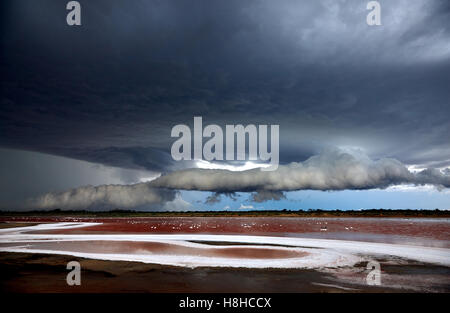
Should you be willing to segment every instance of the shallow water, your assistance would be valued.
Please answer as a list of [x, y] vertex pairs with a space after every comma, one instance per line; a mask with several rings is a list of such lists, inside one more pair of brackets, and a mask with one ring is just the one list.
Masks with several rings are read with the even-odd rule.
[[[370, 260], [374, 255], [383, 256], [393, 256], [401, 258], [450, 266], [450, 248], [436, 246], [441, 240], [428, 238], [424, 241], [417, 236], [362, 233], [352, 230], [348, 232], [329, 232], [325, 225], [336, 224], [336, 221], [302, 220], [305, 225], [322, 225], [319, 231], [306, 233], [280, 233], [276, 236], [259, 236], [254, 233], [246, 234], [226, 234], [220, 231], [214, 234], [173, 232], [166, 234], [155, 231], [132, 233], [114, 228], [117, 222], [107, 223], [90, 223], [72, 222], [45, 224], [28, 227], [3, 229], [0, 233], [0, 251], [66, 254], [97, 259], [133, 261], [171, 265], [195, 267], [199, 266], [262, 267], [291, 268], [314, 268], [352, 266], [363, 259]], [[141, 221], [137, 223], [134, 219], [121, 221], [123, 225], [155, 226], [155, 221]], [[232, 224], [236, 228], [247, 224], [247, 220], [236, 220], [231, 219], [221, 219], [221, 223]], [[266, 220], [262, 223], [279, 223], [288, 221], [278, 219]], [[358, 225], [352, 220], [346, 219], [340, 223]], [[110, 233], [105, 233], [105, 226], [116, 230]], [[167, 219], [158, 219], [157, 223], [167, 224]], [[179, 223], [189, 223], [184, 219], [175, 219]], [[381, 221], [391, 227], [392, 221]], [[194, 225], [191, 220], [190, 227], [194, 229]], [[195, 219], [195, 224], [202, 221]], [[415, 221], [416, 226], [422, 222]], [[174, 223], [174, 219], [169, 220]]]

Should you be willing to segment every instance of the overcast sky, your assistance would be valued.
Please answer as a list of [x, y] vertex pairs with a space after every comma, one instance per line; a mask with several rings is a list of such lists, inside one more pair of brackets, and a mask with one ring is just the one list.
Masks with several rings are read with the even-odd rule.
[[[2, 0], [1, 7], [0, 187], [0, 208], [103, 208], [115, 207], [149, 209], [215, 208], [249, 206], [266, 208], [305, 207], [351, 208], [370, 207], [360, 193], [376, 194], [373, 206], [450, 208], [450, 139], [450, 2], [446, 0], [381, 0], [381, 26], [367, 26], [367, 1], [301, 0], [261, 0], [137, 1], [111, 0], [81, 1], [82, 26], [66, 25], [66, 1], [48, 0]], [[264, 174], [257, 169], [240, 172], [196, 168], [196, 162], [175, 162], [170, 155], [172, 127], [177, 124], [193, 125], [193, 116], [203, 116], [203, 124], [280, 124], [280, 167], [278, 171]], [[315, 195], [305, 203], [308, 191]], [[415, 199], [410, 192], [419, 193]]]

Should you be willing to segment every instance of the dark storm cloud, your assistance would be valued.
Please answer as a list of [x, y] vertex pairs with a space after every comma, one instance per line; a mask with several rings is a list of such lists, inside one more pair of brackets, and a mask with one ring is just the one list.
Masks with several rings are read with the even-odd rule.
[[82, 1], [82, 27], [70, 27], [65, 24], [66, 2], [53, 0], [2, 0], [1, 55], [0, 146], [38, 151], [115, 166], [167, 172], [182, 167], [192, 167], [192, 163], [173, 162], [170, 156], [170, 128], [176, 124], [192, 124], [193, 115], [203, 116], [205, 124], [280, 124], [280, 162], [284, 163], [303, 161], [327, 147], [360, 147], [374, 158], [391, 157], [407, 164], [427, 166], [450, 166], [449, 116], [450, 82], [450, 10], [448, 1], [382, 1], [382, 27], [366, 26], [366, 1], [213, 1], [117, 1]]

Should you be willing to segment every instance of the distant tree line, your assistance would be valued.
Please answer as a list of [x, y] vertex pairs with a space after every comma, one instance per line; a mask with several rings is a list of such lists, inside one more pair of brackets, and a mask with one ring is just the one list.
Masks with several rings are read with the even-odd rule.
[[59, 209], [51, 210], [19, 211], [0, 211], [0, 216], [64, 216], [109, 217], [141, 217], [164, 216], [196, 216], [200, 217], [217, 216], [250, 216], [254, 217], [261, 216], [323, 217], [450, 217], [450, 210], [431, 209], [420, 209], [416, 210], [408, 209], [385, 209], [381, 208], [379, 209], [343, 210], [306, 209], [292, 210], [282, 209], [284, 210], [255, 210], [237, 211], [233, 210], [219, 211], [152, 211], [148, 212], [131, 210], [116, 209], [104, 211], [72, 210], [63, 210]]

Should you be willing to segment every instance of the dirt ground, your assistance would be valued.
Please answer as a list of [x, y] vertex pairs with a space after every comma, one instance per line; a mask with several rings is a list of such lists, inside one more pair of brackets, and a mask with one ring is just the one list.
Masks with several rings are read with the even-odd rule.
[[[335, 276], [314, 270], [294, 269], [200, 268], [195, 269], [131, 262], [106, 261], [76, 258], [81, 263], [81, 286], [67, 286], [66, 277], [69, 272], [66, 268], [67, 263], [75, 258], [70, 256], [18, 253], [0, 253], [0, 293], [136, 293], [149, 292], [153, 293], [200, 292], [218, 293], [231, 292], [271, 292], [275, 293], [292, 292], [404, 292], [412, 291], [387, 286], [377, 287], [362, 284], [346, 283], [340, 279], [338, 284]], [[394, 274], [401, 274], [414, 275], [426, 271], [441, 275], [449, 276], [450, 272], [449, 268], [413, 265], [400, 267], [390, 266], [384, 266], [384, 270]], [[431, 291], [450, 292], [449, 286], [440, 284]], [[359, 278], [362, 283], [364, 276], [363, 271]]]

